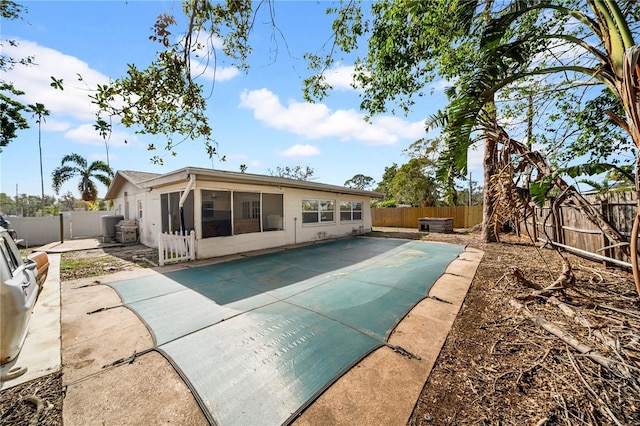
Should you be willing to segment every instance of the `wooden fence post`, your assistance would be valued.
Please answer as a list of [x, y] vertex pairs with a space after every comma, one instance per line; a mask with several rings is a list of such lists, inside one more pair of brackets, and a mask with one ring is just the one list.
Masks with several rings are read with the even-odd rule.
[[63, 243], [64, 243], [64, 228], [63, 215], [61, 212], [59, 215], [59, 219], [60, 237], [60, 242]]
[[[600, 201], [601, 201], [600, 205], [602, 214], [604, 218], [607, 222], [611, 223], [611, 210], [608, 198], [602, 197]], [[606, 235], [603, 232], [602, 235], [603, 247], [606, 247], [610, 245], [609, 241]], [[612, 257], [612, 248], [606, 248], [603, 254], [607, 257]], [[603, 261], [603, 266], [606, 267], [610, 266], [610, 263], [606, 261]]]

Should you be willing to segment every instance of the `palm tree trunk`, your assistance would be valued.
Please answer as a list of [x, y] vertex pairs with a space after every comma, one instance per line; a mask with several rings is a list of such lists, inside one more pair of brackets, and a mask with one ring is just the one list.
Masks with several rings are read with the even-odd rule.
[[484, 171], [483, 211], [482, 228], [482, 241], [487, 242], [496, 242], [498, 239], [496, 225], [494, 218], [494, 205], [495, 197], [491, 190], [490, 178], [496, 173], [495, 166], [496, 162], [497, 142], [491, 137], [484, 138], [484, 157], [483, 161]]
[[[497, 140], [490, 133], [485, 131], [484, 144], [484, 155], [483, 159], [484, 175], [483, 206], [482, 235], [481, 240], [488, 243], [498, 241], [497, 228], [494, 217], [495, 194], [490, 190], [491, 184], [490, 180], [497, 172], [496, 168], [497, 160]], [[495, 114], [495, 106], [492, 99], [488, 106], [487, 110], [491, 112], [493, 125], [497, 127], [497, 122]]]
[[44, 186], [43, 173], [42, 157], [41, 138], [41, 120], [42, 119], [38, 120], [39, 133], [38, 137], [39, 151], [40, 169], [41, 181], [41, 215], [44, 216], [45, 210]]
[[638, 242], [640, 223], [640, 153], [636, 158], [635, 185], [637, 209], [633, 224], [632, 231], [630, 237], [630, 254], [632, 266], [632, 271], [638, 295], [640, 295], [640, 266], [638, 260]]

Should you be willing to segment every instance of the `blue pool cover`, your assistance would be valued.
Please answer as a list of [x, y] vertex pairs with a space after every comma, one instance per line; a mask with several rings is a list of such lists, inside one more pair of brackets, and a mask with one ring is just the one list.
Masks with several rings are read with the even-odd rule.
[[291, 422], [298, 413], [359, 360], [384, 343], [398, 322], [422, 299], [451, 262], [464, 250], [465, 246], [406, 240], [360, 237], [317, 244], [233, 261], [192, 268], [110, 284], [119, 294], [125, 304], [143, 320], [153, 335], [157, 349], [169, 359], [187, 381], [211, 423], [221, 425], [277, 425]]

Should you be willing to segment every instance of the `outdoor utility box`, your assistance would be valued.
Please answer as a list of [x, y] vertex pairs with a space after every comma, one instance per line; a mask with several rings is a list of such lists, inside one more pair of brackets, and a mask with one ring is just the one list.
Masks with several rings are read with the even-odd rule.
[[444, 233], [448, 233], [453, 232], [453, 218], [418, 218], [419, 226], [419, 231], [433, 232]]

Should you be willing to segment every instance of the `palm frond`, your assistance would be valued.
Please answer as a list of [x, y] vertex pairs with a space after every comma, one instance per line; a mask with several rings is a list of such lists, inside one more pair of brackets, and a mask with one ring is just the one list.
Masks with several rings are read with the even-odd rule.
[[87, 168], [87, 163], [86, 159], [82, 156], [76, 153], [72, 153], [64, 156], [61, 161], [61, 165], [65, 165], [69, 163], [72, 163], [77, 165], [78, 166], [78, 170]]
[[97, 197], [98, 193], [97, 187], [91, 179], [95, 179], [108, 187], [111, 183], [113, 175], [112, 169], [103, 161], [95, 161], [88, 165], [87, 160], [79, 154], [74, 153], [63, 156], [60, 167], [56, 168], [52, 174], [53, 186], [57, 194], [61, 186], [70, 179], [76, 176], [80, 176], [80, 180], [78, 184], [78, 189], [84, 201], [95, 201]]
[[544, 9], [549, 9], [558, 11], [567, 16], [571, 16], [585, 25], [597, 36], [601, 39], [601, 29], [598, 23], [590, 17], [578, 10], [571, 9], [550, 1], [528, 0], [520, 0], [518, 1], [510, 2], [509, 6], [503, 11], [500, 17], [490, 20], [488, 23], [480, 43], [481, 49], [492, 49], [498, 46], [501, 42], [511, 26], [524, 16], [530, 13], [534, 13]]
[[76, 168], [68, 166], [62, 166], [55, 169], [52, 173], [52, 186], [56, 194], [58, 194], [61, 186], [70, 179], [77, 174]]
[[558, 170], [558, 174], [566, 174], [573, 178], [584, 175], [591, 176], [614, 170], [632, 183], [635, 179], [632, 173], [625, 169], [613, 164], [603, 163], [592, 163], [588, 164], [582, 164], [563, 168]]

